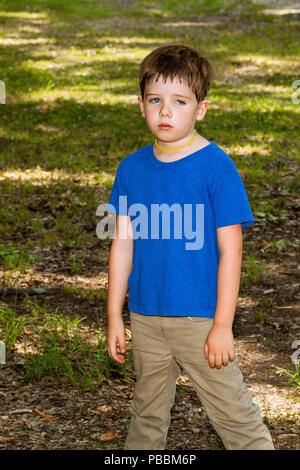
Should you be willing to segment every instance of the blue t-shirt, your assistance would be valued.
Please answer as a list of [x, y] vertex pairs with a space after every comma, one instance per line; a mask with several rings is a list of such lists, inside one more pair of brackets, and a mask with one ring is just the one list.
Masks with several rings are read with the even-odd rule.
[[133, 229], [133, 269], [128, 278], [129, 297], [128, 306], [130, 310], [146, 315], [175, 316], [197, 316], [213, 318], [215, 313], [217, 297], [217, 279], [219, 255], [216, 228], [241, 223], [243, 229], [255, 222], [248, 200], [244, 185], [233, 160], [214, 142], [199, 150], [174, 162], [162, 162], [154, 155], [152, 143], [125, 157], [118, 166], [115, 180], [106, 209], [111, 212], [130, 216]]

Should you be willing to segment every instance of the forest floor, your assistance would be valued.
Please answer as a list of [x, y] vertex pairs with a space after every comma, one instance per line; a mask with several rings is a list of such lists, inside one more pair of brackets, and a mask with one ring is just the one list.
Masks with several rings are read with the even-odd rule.
[[[258, 224], [247, 236], [246, 244], [252, 243], [260, 252], [266, 264], [274, 268], [263, 274], [257, 283], [253, 282], [242, 288], [243, 299], [239, 298], [233, 330], [241, 368], [246, 385], [252, 393], [254, 401], [261, 407], [263, 417], [271, 433], [276, 449], [298, 449], [300, 444], [299, 427], [299, 388], [287, 383], [287, 378], [276, 373], [276, 368], [293, 369], [291, 356], [294, 351], [291, 344], [296, 340], [299, 327], [295, 322], [295, 313], [299, 307], [298, 283], [296, 279], [298, 274], [295, 253], [290, 251], [279, 254], [268, 250], [268, 234], [275, 229], [267, 224]], [[19, 355], [14, 355], [1, 369], [0, 395], [1, 399], [1, 425], [0, 448], [15, 449], [122, 449], [130, 416], [129, 409], [135, 384], [133, 371], [126, 379], [116, 372], [112, 378], [104, 379], [100, 388], [92, 392], [80, 393], [63, 377], [59, 385], [52, 377], [45, 377], [35, 383], [24, 383], [20, 375], [23, 365]], [[188, 378], [184, 374], [177, 380], [177, 390], [168, 437], [168, 449], [223, 449], [222, 443], [213, 428]], [[106, 330], [105, 306], [92, 302], [72, 294], [68, 295], [59, 288], [68, 280], [69, 271], [64, 269], [67, 252], [57, 250], [51, 254], [47, 268], [32, 280], [30, 286], [45, 286], [45, 276], [50, 284], [58, 287], [54, 294], [43, 294], [47, 299], [47, 310], [54, 311], [63, 305], [72, 314], [84, 315], [90, 332], [96, 328], [95, 318], [98, 313], [100, 323], [97, 327]], [[104, 262], [102, 268], [105, 272], [109, 248], [108, 241], [100, 249], [95, 246], [89, 249], [83, 248], [82, 256], [87, 260], [92, 256]], [[90, 288], [100, 288], [96, 267], [90, 266]], [[279, 236], [286, 232], [287, 226], [279, 223], [275, 230]], [[265, 315], [254, 320], [253, 315], [260, 305]], [[130, 325], [127, 301], [124, 310], [124, 322]], [[3, 294], [1, 300], [12, 305], [14, 297]], [[87, 288], [78, 275], [76, 282], [83, 288]], [[19, 296], [18, 305], [22, 310], [22, 296]], [[31, 301], [42, 297], [32, 295]], [[273, 301], [266, 303], [262, 300], [267, 298]], [[53, 257], [57, 260], [54, 269]], [[130, 337], [127, 345], [130, 349]]]

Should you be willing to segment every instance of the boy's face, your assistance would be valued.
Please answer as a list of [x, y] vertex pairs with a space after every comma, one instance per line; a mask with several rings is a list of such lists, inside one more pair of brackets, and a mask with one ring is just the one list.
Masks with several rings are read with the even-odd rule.
[[[179, 142], [187, 137], [192, 136], [194, 129], [195, 121], [203, 119], [206, 113], [208, 102], [204, 100], [198, 104], [192, 89], [183, 81], [181, 83], [177, 77], [172, 81], [168, 78], [165, 83], [160, 75], [158, 81], [153, 81], [145, 86], [144, 100], [138, 96], [138, 100], [142, 115], [146, 120], [147, 125], [150, 131], [159, 141], [170, 142]], [[168, 124], [172, 127], [165, 128], [161, 127], [161, 124]]]

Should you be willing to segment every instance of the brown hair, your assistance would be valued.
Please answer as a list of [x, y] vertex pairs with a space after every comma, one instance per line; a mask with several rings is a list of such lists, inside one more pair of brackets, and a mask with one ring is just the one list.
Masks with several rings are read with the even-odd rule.
[[140, 65], [139, 76], [139, 83], [142, 99], [144, 99], [145, 86], [157, 76], [156, 81], [162, 76], [165, 82], [169, 77], [172, 81], [176, 76], [180, 81], [182, 80], [186, 82], [188, 86], [192, 89], [196, 97], [198, 103], [206, 98], [214, 73], [213, 69], [209, 61], [205, 57], [201, 56], [197, 49], [185, 44], [168, 44], [154, 49], [151, 53], [144, 58]]

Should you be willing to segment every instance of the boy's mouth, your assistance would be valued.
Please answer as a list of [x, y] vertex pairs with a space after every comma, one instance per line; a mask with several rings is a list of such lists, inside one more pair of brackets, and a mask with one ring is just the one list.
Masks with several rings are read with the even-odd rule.
[[158, 126], [162, 129], [168, 129], [173, 127], [168, 124], [162, 124]]

